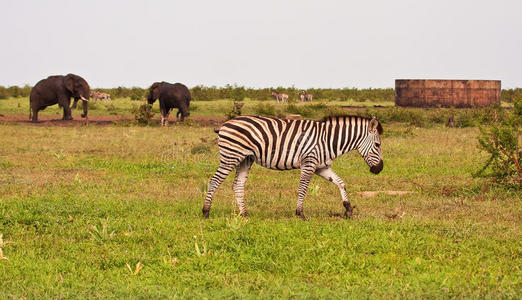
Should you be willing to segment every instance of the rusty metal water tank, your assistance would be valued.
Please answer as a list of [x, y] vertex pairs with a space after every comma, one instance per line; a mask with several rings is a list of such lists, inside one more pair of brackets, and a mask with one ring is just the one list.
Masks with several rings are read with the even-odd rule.
[[496, 103], [500, 103], [501, 81], [497, 80], [451, 80], [411, 79], [397, 79], [395, 82], [395, 105], [403, 107], [454, 107], [458, 108], [481, 107], [488, 106]]

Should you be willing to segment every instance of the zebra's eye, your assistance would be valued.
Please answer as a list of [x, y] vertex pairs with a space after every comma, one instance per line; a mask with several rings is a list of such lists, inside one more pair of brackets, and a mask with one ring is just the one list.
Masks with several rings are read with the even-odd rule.
[[375, 145], [377, 148], [380, 147], [380, 143], [376, 142]]

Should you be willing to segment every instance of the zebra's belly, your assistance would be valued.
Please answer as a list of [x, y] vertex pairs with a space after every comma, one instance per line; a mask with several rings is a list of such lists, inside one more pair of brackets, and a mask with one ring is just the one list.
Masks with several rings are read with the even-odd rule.
[[300, 168], [300, 162], [298, 159], [290, 160], [285, 160], [283, 161], [282, 159], [278, 161], [275, 159], [271, 161], [256, 157], [255, 160], [256, 163], [266, 168], [276, 170], [288, 170]]

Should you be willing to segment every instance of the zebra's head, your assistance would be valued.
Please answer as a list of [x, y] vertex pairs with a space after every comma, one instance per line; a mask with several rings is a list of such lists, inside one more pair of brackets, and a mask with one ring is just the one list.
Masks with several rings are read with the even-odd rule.
[[382, 171], [383, 167], [383, 163], [381, 145], [380, 134], [382, 134], [382, 126], [376, 118], [372, 118], [368, 125], [367, 129], [367, 133], [360, 143], [357, 149], [360, 154], [370, 168], [370, 171], [375, 174], [377, 174]]

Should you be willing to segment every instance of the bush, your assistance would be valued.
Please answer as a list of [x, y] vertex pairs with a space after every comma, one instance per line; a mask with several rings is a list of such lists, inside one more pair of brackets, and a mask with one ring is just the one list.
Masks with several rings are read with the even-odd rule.
[[286, 106], [286, 112], [292, 114], [298, 114], [302, 116], [302, 117], [309, 118], [313, 116], [313, 110], [309, 107], [311, 106], [307, 105], [299, 106], [292, 103], [291, 103]]
[[143, 104], [138, 107], [134, 107], [133, 109], [133, 113], [135, 118], [135, 122], [140, 125], [148, 125], [152, 124], [152, 116], [153, 118], [154, 114], [152, 111], [152, 105], [147, 104]]
[[522, 188], [522, 171], [520, 158], [522, 153], [519, 143], [520, 134], [520, 126], [522, 122], [520, 111], [522, 104], [516, 103], [515, 108], [512, 112], [508, 114], [499, 106], [496, 111], [497, 111], [495, 122], [488, 128], [480, 127], [481, 134], [478, 138], [480, 150], [481, 149], [489, 153], [489, 157], [482, 168], [473, 175], [493, 178], [497, 183], [501, 183], [519, 188]]
[[204, 144], [200, 144], [191, 148], [191, 154], [203, 154], [210, 153], [211, 151], [210, 147], [208, 145]]
[[7, 99], [9, 96], [8, 92], [6, 88], [2, 86], [0, 86], [0, 99]]
[[517, 88], [513, 89], [506, 89], [502, 90], [501, 95], [501, 100], [506, 102], [513, 103], [519, 102], [522, 101], [522, 88]]
[[118, 113], [118, 108], [112, 103], [110, 103], [106, 105], [107, 112], [111, 115], [117, 115]]
[[257, 115], [266, 116], [276, 116], [278, 115], [276, 112], [275, 106], [269, 103], [259, 103], [256, 107], [256, 109], [255, 110]]

